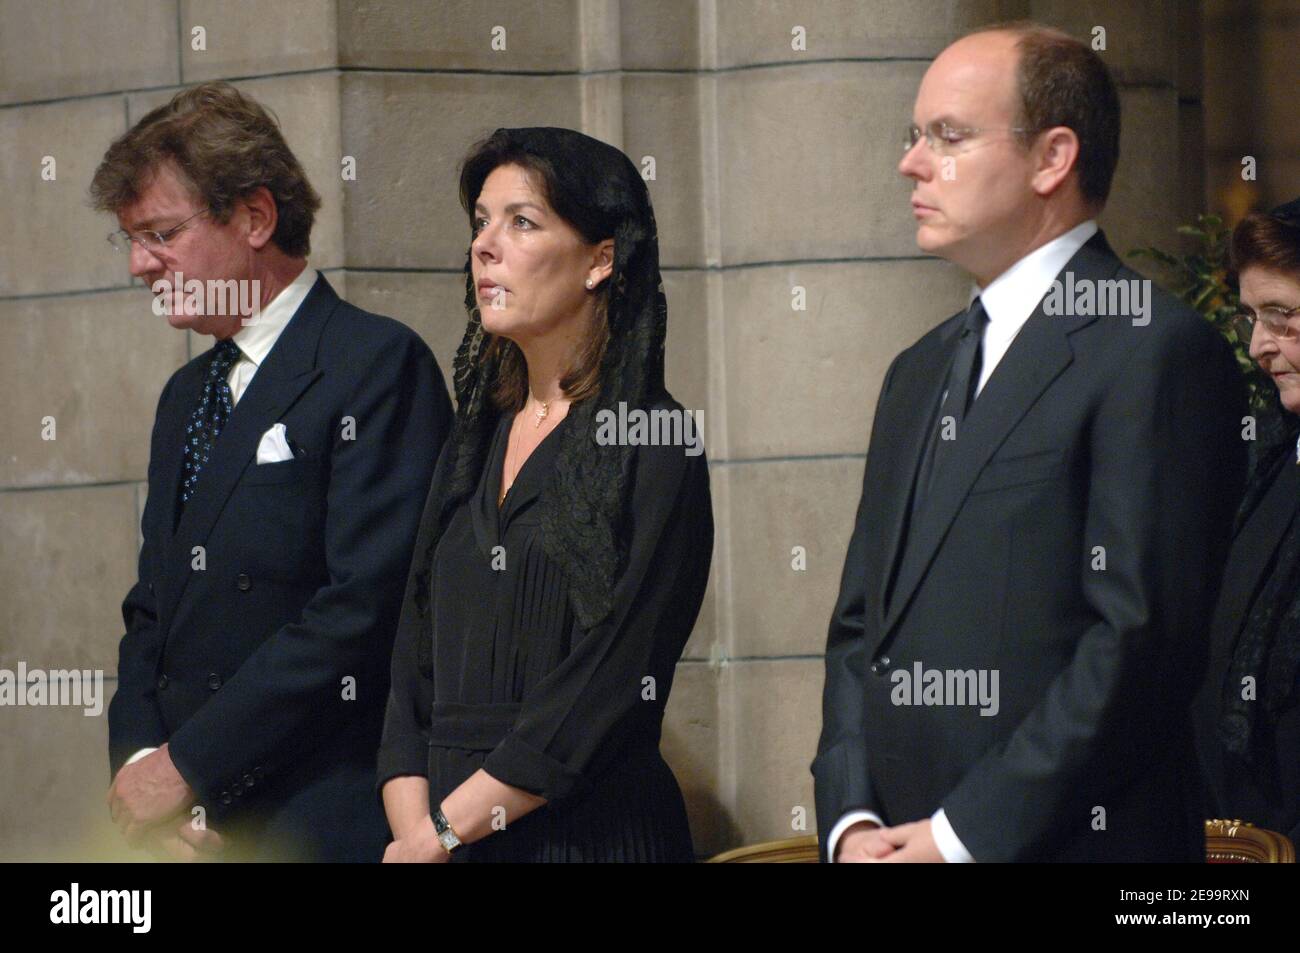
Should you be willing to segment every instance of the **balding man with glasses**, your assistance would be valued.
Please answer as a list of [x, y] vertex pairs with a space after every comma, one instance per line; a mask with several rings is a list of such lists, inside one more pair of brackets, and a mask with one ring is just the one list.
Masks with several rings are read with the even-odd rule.
[[1145, 298], [1144, 313], [1100, 313], [1101, 291], [1141, 278], [1124, 267], [1096, 227], [1119, 155], [1119, 99], [1105, 65], [1084, 43], [1034, 23], [1014, 23], [965, 36], [938, 55], [922, 81], [899, 171], [913, 182], [911, 201], [920, 249], [957, 264], [974, 278], [969, 305], [898, 356], [888, 371], [876, 406], [861, 501], [828, 634], [822, 734], [813, 769], [821, 847], [829, 861], [1191, 861], [1204, 858], [1203, 808], [1188, 711], [1205, 663], [1208, 623], [1244, 478], [1244, 385], [1228, 345], [1210, 324], [1160, 291]]

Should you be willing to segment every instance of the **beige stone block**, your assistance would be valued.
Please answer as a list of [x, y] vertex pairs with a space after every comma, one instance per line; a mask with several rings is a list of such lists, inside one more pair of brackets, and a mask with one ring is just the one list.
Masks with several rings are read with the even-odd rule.
[[658, 227], [661, 263], [667, 267], [705, 264], [704, 228], [705, 220], [703, 185], [704, 161], [699, 111], [707, 106], [700, 98], [700, 82], [713, 83], [712, 79], [701, 80], [694, 75], [668, 74], [628, 74], [623, 81], [623, 149], [644, 175], [653, 167], [655, 178], [647, 181]]
[[144, 541], [142, 527], [142, 522], [144, 510], [147, 502], [148, 492], [148, 483], [146, 481], [135, 484], [136, 496], [137, 548], [141, 548]]
[[711, 489], [713, 505], [715, 535], [709, 576], [696, 624], [684, 648], [682, 658], [694, 661], [709, 661], [722, 651], [722, 639], [726, 624], [725, 610], [721, 602], [720, 588], [725, 577], [723, 556], [726, 539], [726, 514], [718, 495], [718, 468], [710, 467]]
[[[951, 0], [918, 5], [914, 0], [820, 0], [814, 3], [791, 3], [780, 0], [718, 0], [716, 7], [716, 41], [718, 66], [728, 67], [759, 63], [795, 62], [841, 58], [932, 57], [961, 34], [977, 26], [1007, 18], [1009, 8], [1019, 5], [991, 0]], [[796, 49], [796, 27], [803, 27], [802, 49]]]
[[[725, 475], [725, 467], [711, 463], [709, 467], [710, 489], [714, 527], [714, 537], [709, 576], [695, 627], [683, 651], [683, 658], [699, 661], [717, 660], [729, 653], [731, 618], [729, 575], [730, 555], [728, 543], [731, 517]], [[705, 432], [706, 452], [709, 435]]]
[[[699, 3], [695, 0], [658, 0], [652, 5], [639, 0], [621, 0], [618, 6], [622, 68], [628, 70], [657, 69], [693, 70], [710, 64], [704, 60], [712, 58], [712, 36], [701, 36], [710, 21], [709, 10], [711, 5]], [[703, 52], [707, 43], [707, 54]]]
[[1114, 3], [1107, 0], [1031, 0], [1031, 18], [1062, 30], [1095, 48], [1103, 36], [1096, 28], [1104, 29], [1105, 48], [1097, 50], [1119, 83], [1173, 85], [1177, 79], [1175, 64], [1179, 51], [1177, 20], [1187, 15], [1181, 8], [1193, 6], [1176, 0], [1151, 0], [1141, 3]]
[[92, 211], [87, 188], [108, 144], [125, 129], [123, 102], [115, 96], [0, 109], [0, 219], [7, 233], [0, 259], [0, 296], [120, 287], [128, 284], [127, 257], [117, 254], [105, 239], [117, 226], [113, 218]]
[[357, 178], [344, 188], [344, 218], [348, 265], [354, 268], [463, 268], [470, 238], [469, 222], [459, 203], [459, 168], [471, 146], [499, 127], [545, 125], [578, 128], [582, 107], [575, 77], [346, 73], [342, 79], [342, 150], [356, 157]]
[[[136, 860], [144, 856], [130, 851], [113, 825], [105, 801], [110, 781], [107, 748], [107, 699], [99, 717], [87, 717], [79, 707], [0, 707], [0, 730], [6, 739], [0, 750], [0, 861], [52, 862]], [[110, 697], [116, 686], [111, 679], [102, 688]]]
[[685, 798], [696, 854], [703, 857], [716, 852], [729, 836], [724, 826], [726, 817], [719, 800], [720, 781], [718, 695], [721, 672], [717, 667], [702, 663], [683, 662], [677, 666], [672, 691], [665, 714], [661, 744], [661, 752], [676, 777]]
[[729, 623], [734, 634], [728, 652], [733, 658], [822, 654], [861, 492], [864, 461], [859, 457], [726, 465], [719, 469], [728, 493]]
[[590, 74], [581, 74], [576, 77], [578, 94], [580, 101], [580, 123], [573, 127], [592, 137], [621, 148], [624, 141], [624, 100], [623, 91], [624, 73], [609, 71]]
[[816, 833], [812, 777], [809, 767], [814, 757], [821, 725], [821, 693], [825, 666], [820, 658], [737, 662], [724, 666], [721, 689], [722, 757], [725, 766], [722, 799], [733, 840], [720, 846], [724, 849]]
[[1131, 266], [1140, 263], [1129, 254], [1132, 249], [1153, 244], [1162, 247], [1174, 245], [1179, 239], [1176, 230], [1181, 222], [1178, 194], [1170, 187], [1182, 180], [1184, 160], [1175, 149], [1152, 148], [1152, 143], [1177, 143], [1179, 139], [1179, 119], [1177, 93], [1171, 88], [1144, 87], [1124, 89], [1121, 94], [1123, 117], [1121, 136], [1121, 156], [1106, 209], [1099, 220], [1115, 252]]
[[450, 393], [455, 355], [463, 339], [467, 321], [464, 304], [465, 282], [463, 274], [452, 273], [384, 272], [348, 271], [349, 301], [358, 307], [399, 320], [416, 330], [433, 351]]
[[[277, 119], [286, 142], [299, 160], [309, 180], [320, 195], [322, 203], [312, 231], [311, 264], [325, 270], [343, 265], [344, 236], [343, 223], [344, 190], [357, 184], [342, 179], [344, 149], [340, 146], [339, 123], [339, 78], [335, 73], [272, 77], [238, 82], [236, 87], [270, 110]], [[136, 124], [148, 111], [169, 101], [178, 90], [170, 89], [129, 96], [129, 120]]]
[[[731, 460], [814, 454], [859, 454], [865, 451], [876, 399], [885, 374], [894, 357], [930, 329], [965, 306], [970, 280], [957, 268], [937, 259], [811, 264], [807, 263], [730, 270], [724, 273], [724, 351], [727, 437]], [[801, 293], [806, 310], [793, 310]]]
[[[158, 398], [168, 377], [186, 361], [185, 336], [153, 313], [148, 291], [134, 289], [92, 294], [0, 301], [0, 400], [7, 409], [0, 427], [0, 487], [61, 485], [144, 479], [147, 473], [152, 426]], [[47, 439], [46, 418], [53, 418], [53, 439]]]
[[120, 0], [111, 4], [92, 0], [46, 0], [37, 4], [27, 0], [0, 0], [0, 104], [88, 95], [110, 91], [172, 84], [178, 81], [179, 58], [174, 4], [151, 0]]
[[726, 73], [718, 76], [719, 221], [723, 264], [783, 261], [812, 258], [915, 255], [914, 228], [909, 202], [910, 182], [897, 172], [906, 130], [925, 63], [828, 63]]
[[717, 272], [691, 271], [669, 271], [662, 274], [668, 310], [668, 327], [665, 351], [665, 376], [668, 389], [683, 406], [693, 411], [700, 411], [706, 452], [710, 459], [721, 459], [725, 450], [719, 400], [713, 395], [718, 377], [712, 368], [718, 357], [710, 345], [717, 321], [710, 319], [710, 286], [722, 282]]
[[497, 72], [539, 71], [548, 72], [611, 67], [616, 53], [617, 15], [611, 0], [592, 3], [581, 0], [552, 0], [523, 4], [500, 0], [444, 0], [434, 5], [421, 0], [386, 0], [379, 2], [340, 0], [338, 29], [341, 66], [401, 69], [478, 70]]
[[100, 668], [111, 677], [116, 671], [117, 647], [124, 630], [119, 605], [136, 580], [138, 528], [135, 484], [0, 492], [0, 590], [6, 594], [0, 613], [0, 666], [13, 669], [21, 659], [31, 668]]
[[[242, 77], [334, 67], [338, 64], [337, 0], [293, 0], [270, 4], [256, 0], [180, 0], [180, 13], [183, 83], [188, 84], [212, 79]], [[203, 49], [194, 49], [201, 38]], [[201, 26], [203, 33], [196, 35], [195, 30]]]

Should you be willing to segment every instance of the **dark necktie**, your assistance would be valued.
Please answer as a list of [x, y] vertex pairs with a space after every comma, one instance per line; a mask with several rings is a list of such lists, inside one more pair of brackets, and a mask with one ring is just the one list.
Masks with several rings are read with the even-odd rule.
[[[913, 498], [912, 513], [914, 514], [932, 488], [934, 475], [942, 466], [961, 432], [964, 419], [974, 398], [975, 385], [980, 375], [983, 330], [989, 319], [978, 296], [965, 313], [963, 325], [938, 412], [932, 421], [932, 428], [920, 466]], [[946, 417], [953, 417], [952, 439], [943, 439]]]
[[208, 460], [214, 444], [233, 410], [233, 396], [227, 379], [229, 371], [239, 357], [239, 347], [231, 340], [218, 341], [214, 349], [214, 354], [205, 376], [200, 400], [190, 417], [186, 427], [183, 454], [183, 477], [180, 489], [180, 503], [182, 508], [194, 494], [199, 474]]

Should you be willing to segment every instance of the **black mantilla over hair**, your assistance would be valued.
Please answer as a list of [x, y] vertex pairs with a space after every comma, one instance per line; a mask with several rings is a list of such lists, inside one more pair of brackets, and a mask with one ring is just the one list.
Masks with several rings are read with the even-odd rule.
[[[583, 226], [573, 223], [588, 241], [613, 238], [615, 244], [606, 311], [609, 333], [596, 395], [570, 405], [548, 492], [539, 500], [543, 547], [566, 573], [574, 615], [583, 629], [597, 626], [611, 611], [613, 589], [627, 559], [626, 510], [630, 500], [634, 447], [596, 443], [597, 413], [605, 408], [617, 414], [620, 402], [629, 410], [649, 407], [664, 396], [664, 356], [667, 310], [659, 266], [657, 230], [646, 184], [630, 159], [616, 148], [578, 132], [561, 128], [502, 128], [477, 147], [471, 158], [488, 152], [502, 158], [492, 168], [510, 162], [510, 156], [531, 156], [549, 165], [560, 193], [550, 200], [557, 213], [576, 204], [582, 210]], [[468, 323], [454, 362], [453, 381], [457, 408], [455, 424], [440, 462], [436, 497], [437, 527], [418, 565], [416, 605], [422, 615], [428, 614], [433, 553], [454, 508], [472, 494], [480, 479], [499, 413], [491, 397], [500, 362], [488, 354], [492, 337], [483, 327], [468, 253], [465, 268]], [[465, 166], [461, 193], [470, 213], [490, 169], [482, 162]], [[432, 667], [428, 639], [421, 644], [421, 668]]]

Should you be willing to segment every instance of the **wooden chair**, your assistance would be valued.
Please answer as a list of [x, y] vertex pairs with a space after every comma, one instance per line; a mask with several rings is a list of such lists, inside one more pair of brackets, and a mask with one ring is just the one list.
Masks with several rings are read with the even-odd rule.
[[[1205, 821], [1206, 841], [1206, 859], [1208, 863], [1295, 863], [1294, 846], [1286, 836], [1239, 820], [1214, 819]], [[738, 847], [709, 858], [708, 863], [818, 863], [818, 844], [815, 834]]]
[[818, 863], [819, 851], [816, 834], [797, 837], [745, 846], [726, 851], [708, 859], [707, 863]]
[[1239, 820], [1214, 819], [1205, 821], [1206, 837], [1206, 863], [1295, 863], [1295, 851], [1292, 843], [1285, 835]]

